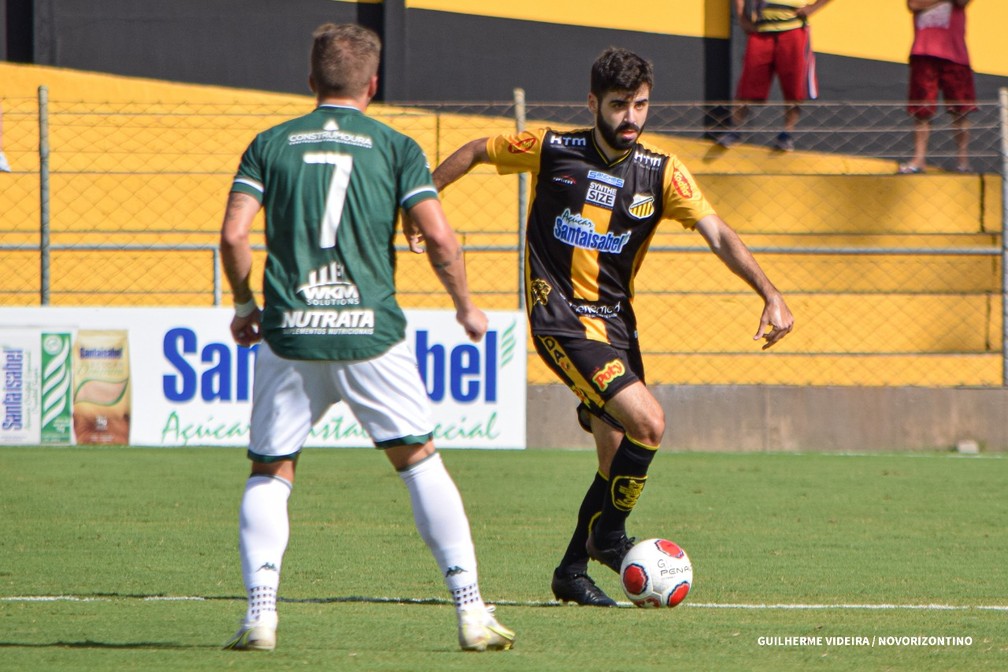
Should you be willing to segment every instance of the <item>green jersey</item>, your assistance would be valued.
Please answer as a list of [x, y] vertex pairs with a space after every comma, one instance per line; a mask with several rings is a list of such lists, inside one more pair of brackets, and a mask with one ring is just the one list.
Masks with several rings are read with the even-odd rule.
[[323, 105], [307, 115], [283, 123], [258, 135], [244, 153], [231, 190], [251, 195], [264, 205], [267, 253], [263, 286], [265, 300], [262, 321], [264, 339], [277, 354], [288, 359], [355, 360], [377, 357], [405, 337], [405, 317], [395, 297], [395, 256], [396, 216], [398, 208], [408, 209], [423, 200], [438, 197], [425, 156], [415, 141], [351, 107]]

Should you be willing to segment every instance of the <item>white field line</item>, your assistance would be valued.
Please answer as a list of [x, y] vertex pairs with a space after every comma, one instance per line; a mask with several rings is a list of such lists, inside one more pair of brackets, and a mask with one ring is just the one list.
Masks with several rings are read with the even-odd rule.
[[[858, 603], [851, 604], [721, 603], [686, 602], [681, 606], [698, 609], [748, 610], [848, 610], [971, 611], [1008, 611], [1008, 605], [977, 605]], [[199, 596], [95, 596], [54, 595], [50, 596], [0, 596], [0, 602], [108, 602], [130, 600], [157, 601], [207, 601], [228, 600], [239, 601], [245, 598], [237, 596], [217, 597], [210, 598]], [[439, 598], [418, 598], [348, 596], [344, 597], [292, 599], [279, 598], [281, 602], [302, 603], [324, 603], [357, 602], [410, 604], [450, 604], [450, 600]], [[522, 601], [496, 600], [495, 604], [507, 606], [532, 607], [554, 607], [563, 605], [556, 601]], [[619, 607], [629, 608], [633, 606], [630, 602], [618, 602]]]

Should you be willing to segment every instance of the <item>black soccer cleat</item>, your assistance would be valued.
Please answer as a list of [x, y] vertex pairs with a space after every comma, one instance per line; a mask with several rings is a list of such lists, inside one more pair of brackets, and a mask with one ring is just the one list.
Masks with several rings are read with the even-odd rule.
[[612, 545], [608, 547], [600, 547], [596, 545], [594, 534], [590, 534], [586, 543], [586, 550], [590, 558], [595, 560], [608, 567], [619, 575], [623, 559], [635, 543], [635, 538], [629, 538], [624, 534]]
[[556, 599], [563, 602], [571, 602], [584, 606], [609, 607], [617, 606], [617, 603], [603, 592], [585, 572], [567, 572], [558, 567], [554, 572], [551, 584], [552, 591]]

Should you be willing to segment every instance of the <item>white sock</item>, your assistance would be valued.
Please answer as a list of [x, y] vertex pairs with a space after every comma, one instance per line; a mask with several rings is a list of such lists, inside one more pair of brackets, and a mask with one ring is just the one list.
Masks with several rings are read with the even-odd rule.
[[261, 612], [276, 611], [276, 598], [283, 556], [289, 539], [289, 522], [287, 504], [292, 488], [291, 484], [283, 479], [266, 476], [253, 476], [248, 479], [239, 512], [239, 549], [244, 583], [248, 594], [248, 607], [246, 619], [250, 621], [256, 620]]
[[468, 521], [461, 497], [454, 482], [444, 466], [439, 453], [434, 453], [430, 457], [399, 472], [409, 492], [417, 530], [433, 554], [457, 608], [484, 605], [479, 591], [476, 558]]

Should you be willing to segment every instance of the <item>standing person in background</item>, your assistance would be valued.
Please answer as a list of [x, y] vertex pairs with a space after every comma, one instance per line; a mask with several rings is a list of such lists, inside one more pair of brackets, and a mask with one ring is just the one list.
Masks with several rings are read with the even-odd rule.
[[[475, 552], [462, 499], [434, 446], [430, 404], [413, 355], [405, 341], [406, 319], [395, 298], [395, 257], [396, 215], [401, 208], [424, 236], [431, 266], [454, 302], [457, 320], [474, 341], [487, 331], [487, 317], [470, 299], [462, 250], [443, 213], [425, 157], [416, 142], [364, 114], [377, 89], [380, 41], [377, 35], [361, 26], [325, 24], [314, 31], [309, 82], [318, 102], [315, 111], [260, 133], [245, 151], [231, 189], [221, 233], [222, 262], [235, 299], [232, 337], [243, 347], [265, 339], [256, 356], [249, 453], [252, 465], [239, 513], [239, 549], [248, 602], [242, 625], [225, 648], [271, 650], [276, 646], [278, 584], [290, 531], [287, 505], [300, 452], [310, 430], [331, 405], [343, 400], [396, 470], [409, 492], [415, 525], [435, 559], [457, 610], [459, 645], [465, 650], [510, 649], [516, 635], [498, 622], [480, 595]], [[263, 283], [264, 307], [260, 310], [250, 287], [252, 252], [249, 237], [254, 217], [265, 208], [267, 256]]]
[[774, 142], [774, 149], [787, 152], [794, 151], [794, 134], [800, 115], [800, 103], [808, 99], [816, 99], [818, 95], [814, 56], [811, 45], [808, 18], [827, 4], [831, 0], [733, 0], [735, 12], [747, 37], [743, 68], [735, 96], [737, 102], [732, 115], [733, 128], [721, 135], [717, 143], [728, 148], [741, 140], [739, 129], [749, 116], [748, 102], [765, 102], [768, 98], [774, 75], [777, 76], [786, 105], [783, 131], [779, 133]]
[[534, 196], [528, 215], [525, 278], [526, 304], [533, 341], [540, 358], [581, 400], [575, 411], [580, 425], [594, 436], [598, 465], [583, 498], [568, 546], [553, 574], [551, 588], [556, 599], [591, 606], [612, 606], [616, 604], [586, 573], [590, 557], [617, 572], [634, 540], [626, 535], [626, 521], [638, 501], [665, 429], [663, 408], [646, 384], [633, 305], [634, 279], [658, 226], [667, 219], [699, 233], [716, 256], [764, 300], [756, 340], [765, 340], [764, 350], [790, 333], [794, 320], [780, 292], [769, 280], [739, 236], [715, 212], [684, 165], [674, 156], [639, 140], [647, 119], [653, 79], [653, 64], [631, 51], [612, 47], [601, 54], [591, 67], [588, 107], [595, 120], [593, 127], [562, 132], [549, 129], [473, 140], [459, 148], [434, 170], [434, 183], [441, 190], [480, 164], [493, 164], [501, 174], [531, 172]]
[[914, 40], [910, 54], [910, 77], [907, 109], [914, 122], [914, 155], [909, 162], [899, 164], [898, 172], [902, 174], [924, 173], [932, 119], [937, 110], [937, 97], [940, 90], [944, 98], [947, 111], [951, 114], [956, 148], [956, 171], [969, 173], [969, 125], [968, 114], [976, 110], [974, 80], [965, 38], [966, 26], [965, 8], [971, 0], [907, 0], [907, 8], [913, 12]]

